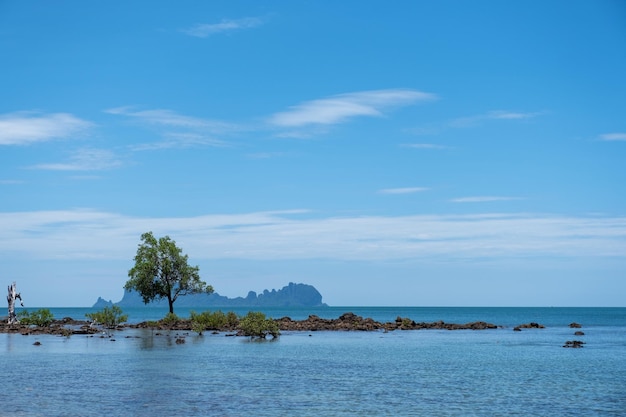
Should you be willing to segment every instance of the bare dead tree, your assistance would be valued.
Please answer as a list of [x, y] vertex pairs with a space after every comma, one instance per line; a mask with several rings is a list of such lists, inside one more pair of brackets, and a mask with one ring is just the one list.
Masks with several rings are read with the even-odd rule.
[[18, 298], [22, 307], [23, 307], [23, 302], [21, 296], [21, 294], [17, 292], [16, 287], [16, 282], [13, 282], [12, 285], [8, 286], [8, 294], [7, 298], [8, 304], [8, 324], [15, 324], [20, 323], [15, 312], [15, 303]]

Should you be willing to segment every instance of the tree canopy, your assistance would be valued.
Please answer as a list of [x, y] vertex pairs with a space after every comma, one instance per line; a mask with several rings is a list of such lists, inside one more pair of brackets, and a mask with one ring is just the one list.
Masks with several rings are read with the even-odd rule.
[[127, 290], [135, 290], [141, 295], [145, 304], [165, 297], [168, 301], [170, 314], [174, 312], [173, 304], [180, 295], [199, 293], [212, 293], [214, 288], [200, 279], [199, 266], [188, 266], [188, 255], [182, 255], [182, 251], [169, 236], [162, 237], [157, 240], [151, 231], [143, 234], [134, 259], [135, 265], [128, 273], [129, 279], [123, 287]]

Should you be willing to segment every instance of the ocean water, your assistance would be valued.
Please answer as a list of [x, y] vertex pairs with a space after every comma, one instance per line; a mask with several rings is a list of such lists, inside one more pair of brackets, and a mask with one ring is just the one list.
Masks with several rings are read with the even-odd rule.
[[[272, 317], [306, 318], [309, 313], [334, 319], [346, 311], [385, 322], [400, 316], [422, 321], [464, 322], [483, 320], [507, 327], [495, 330], [473, 331], [447, 331], [435, 330], [376, 332], [285, 332], [278, 340], [261, 342], [218, 334], [159, 334], [150, 330], [127, 330], [115, 332], [113, 339], [105, 337], [0, 334], [0, 364], [4, 372], [5, 397], [0, 416], [374, 416], [626, 416], [626, 308], [432, 308], [334, 307], [320, 310], [286, 309], [265, 310]], [[56, 317], [78, 317], [91, 309], [50, 309]], [[156, 311], [129, 311], [129, 321], [152, 319]], [[514, 332], [511, 327], [534, 320], [548, 327]], [[582, 349], [563, 349], [564, 341], [577, 339], [586, 343]], [[574, 336], [568, 324], [575, 321], [583, 325], [584, 336]], [[186, 338], [182, 345], [175, 342], [177, 336]]]

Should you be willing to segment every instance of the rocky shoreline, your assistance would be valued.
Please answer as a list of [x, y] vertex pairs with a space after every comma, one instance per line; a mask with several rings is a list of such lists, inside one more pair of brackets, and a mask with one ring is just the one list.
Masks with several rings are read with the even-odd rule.
[[[284, 317], [273, 320], [278, 324], [280, 331], [381, 331], [438, 329], [443, 330], [481, 330], [502, 328], [502, 326], [480, 321], [463, 324], [447, 323], [442, 321], [430, 322], [417, 322], [407, 318], [398, 317], [392, 322], [381, 322], [359, 316], [349, 312], [335, 319], [324, 319], [312, 314], [305, 320], [294, 320], [289, 317]], [[60, 320], [55, 320], [48, 326], [44, 327], [29, 325], [0, 323], [0, 333], [19, 333], [25, 335], [47, 334], [67, 336], [75, 334], [94, 334], [106, 330], [86, 320], [77, 320], [67, 317]], [[123, 324], [112, 330], [122, 330], [126, 328], [162, 330], [193, 331], [191, 319], [179, 319], [174, 321], [161, 320], [156, 322], [144, 322], [133, 324]], [[238, 332], [236, 326], [208, 329], [219, 332]]]
[[[294, 320], [289, 317], [273, 319], [280, 331], [303, 332], [330, 331], [382, 331], [386, 332], [398, 330], [479, 330], [500, 329], [505, 327], [482, 321], [471, 322], [465, 324], [447, 323], [443, 321], [427, 322], [417, 322], [408, 318], [403, 318], [399, 316], [393, 322], [380, 322], [348, 312], [335, 319], [325, 319], [315, 315], [311, 315], [305, 320]], [[89, 321], [83, 320], [77, 320], [67, 317], [60, 320], [55, 320], [48, 326], [39, 326], [20, 324], [9, 324], [4, 321], [0, 324], [0, 333], [9, 333], [25, 335], [40, 335], [45, 334], [69, 337], [73, 335], [91, 335], [100, 334], [102, 338], [106, 335], [112, 339], [112, 331], [120, 331], [126, 329], [147, 329], [159, 331], [158, 335], [164, 331], [189, 332], [195, 331], [192, 320], [179, 318], [175, 320], [148, 321], [134, 324], [122, 324], [113, 329], [106, 329]], [[236, 324], [219, 328], [209, 328], [204, 330], [214, 333], [226, 332], [226, 336], [244, 336], [244, 332]], [[513, 330], [518, 332], [524, 329], [544, 329], [545, 325], [534, 322], [514, 326]], [[567, 340], [563, 346], [565, 348], [582, 348], [585, 342], [580, 340]], [[579, 323], [572, 323], [568, 326], [573, 329], [578, 329], [582, 327]], [[176, 337], [176, 343], [184, 343], [184, 337]], [[573, 335], [583, 336], [585, 332], [577, 331]], [[37, 341], [36, 345], [42, 344]]]

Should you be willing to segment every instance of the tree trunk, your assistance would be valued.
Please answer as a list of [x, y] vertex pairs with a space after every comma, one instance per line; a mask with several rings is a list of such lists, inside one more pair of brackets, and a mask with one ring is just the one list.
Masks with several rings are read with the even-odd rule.
[[170, 294], [169, 296], [168, 294], [169, 313], [174, 314], [174, 310], [173, 307], [174, 301]]
[[15, 301], [20, 298], [20, 303], [23, 307], [23, 304], [20, 293], [17, 293], [16, 288], [16, 283], [13, 281], [12, 285], [8, 286], [8, 294], [7, 298], [8, 304], [8, 324], [15, 324], [19, 323], [15, 311]]

